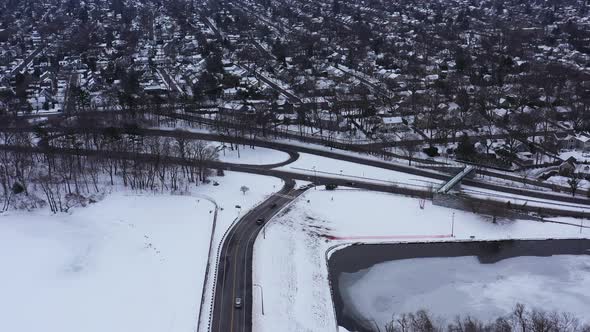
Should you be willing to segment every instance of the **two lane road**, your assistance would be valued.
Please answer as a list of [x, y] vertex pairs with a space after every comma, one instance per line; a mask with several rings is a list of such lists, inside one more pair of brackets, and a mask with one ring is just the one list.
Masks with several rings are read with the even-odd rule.
[[[222, 246], [217, 273], [217, 278], [214, 297], [214, 304], [210, 328], [210, 332], [242, 332], [251, 331], [252, 321], [252, 261], [254, 241], [267, 222], [284, 207], [302, 194], [304, 190], [294, 188], [296, 183], [291, 179], [283, 179], [285, 184], [281, 191], [273, 195], [261, 204], [244, 215], [229, 232]], [[235, 301], [238, 297], [242, 299], [241, 308], [235, 308]], [[259, 218], [265, 221], [263, 225], [256, 224]]]

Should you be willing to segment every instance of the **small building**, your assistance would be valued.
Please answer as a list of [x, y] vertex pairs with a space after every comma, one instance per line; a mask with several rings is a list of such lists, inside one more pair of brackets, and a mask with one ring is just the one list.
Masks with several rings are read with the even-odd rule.
[[590, 136], [583, 134], [579, 134], [573, 135], [569, 134], [565, 135], [561, 134], [556, 134], [556, 140], [558, 141], [560, 149], [567, 149], [572, 150], [577, 149], [585, 151], [590, 151]]
[[586, 164], [580, 164], [576, 166], [575, 174], [579, 177], [587, 179], [590, 178], [590, 165]]
[[409, 125], [412, 119], [405, 119], [400, 116], [394, 116], [392, 117], [386, 117], [382, 118], [382, 123], [380, 126], [380, 130], [384, 132], [402, 132], [409, 131]]

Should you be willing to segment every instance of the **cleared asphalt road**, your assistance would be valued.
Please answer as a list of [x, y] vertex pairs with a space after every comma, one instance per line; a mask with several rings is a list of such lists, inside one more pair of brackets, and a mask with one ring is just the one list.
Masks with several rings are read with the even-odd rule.
[[[252, 321], [252, 259], [254, 242], [258, 234], [269, 220], [284, 207], [304, 192], [294, 188], [295, 182], [290, 179], [283, 179], [285, 184], [281, 191], [273, 195], [261, 204], [244, 215], [229, 232], [223, 244], [221, 251], [214, 297], [214, 305], [210, 325], [210, 331], [221, 332], [240, 332], [251, 331]], [[235, 300], [239, 296], [242, 300], [241, 308], [235, 308]], [[260, 218], [264, 219], [264, 224], [259, 226], [256, 222]]]

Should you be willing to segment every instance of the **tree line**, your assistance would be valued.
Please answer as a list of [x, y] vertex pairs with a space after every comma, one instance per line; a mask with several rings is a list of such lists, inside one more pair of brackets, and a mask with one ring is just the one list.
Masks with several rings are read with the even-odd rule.
[[0, 133], [0, 139], [4, 145], [0, 150], [0, 211], [5, 211], [11, 208], [26, 209], [47, 206], [54, 212], [67, 212], [72, 206], [84, 205], [91, 201], [92, 197], [103, 192], [110, 187], [118, 185], [135, 190], [144, 191], [169, 192], [187, 191], [190, 185], [206, 182], [212, 173], [207, 164], [218, 159], [218, 151], [204, 141], [165, 137], [144, 137], [107, 131], [103, 134], [69, 135], [64, 134], [50, 139], [40, 139], [34, 133]]
[[521, 304], [517, 304], [509, 314], [488, 322], [484, 322], [471, 316], [458, 316], [452, 321], [447, 323], [445, 320], [435, 318], [432, 314], [424, 310], [420, 310], [414, 313], [394, 314], [391, 321], [385, 325], [383, 330], [375, 324], [370, 324], [372, 330], [388, 332], [590, 332], [590, 325], [582, 323], [580, 319], [571, 314], [563, 312], [561, 313], [554, 311], [550, 312], [538, 309], [529, 309]]

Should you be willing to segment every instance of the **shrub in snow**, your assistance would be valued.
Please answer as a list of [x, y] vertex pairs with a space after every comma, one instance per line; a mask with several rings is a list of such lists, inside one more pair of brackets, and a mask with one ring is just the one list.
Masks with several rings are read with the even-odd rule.
[[424, 150], [422, 151], [430, 157], [435, 157], [439, 156], [438, 148], [434, 147], [435, 146], [431, 146], [427, 148], [422, 149]]
[[27, 194], [23, 192], [13, 196], [11, 200], [11, 208], [17, 210], [24, 210], [31, 211], [38, 208], [42, 208], [47, 205], [46, 201], [45, 201], [34, 194]]
[[80, 194], [74, 193], [70, 193], [65, 195], [64, 200], [65, 198], [65, 207], [64, 212], [67, 212], [70, 208], [77, 207], [85, 207], [90, 203], [88, 198]]
[[25, 190], [24, 186], [18, 182], [15, 182], [12, 187], [12, 193], [16, 195], [19, 194], [23, 193]]
[[99, 192], [101, 193], [95, 193], [91, 194], [88, 198], [88, 202], [89, 204], [93, 204], [103, 200], [105, 196], [105, 193], [103, 192]]
[[338, 186], [335, 184], [326, 184], [325, 187], [326, 190], [335, 190]]

